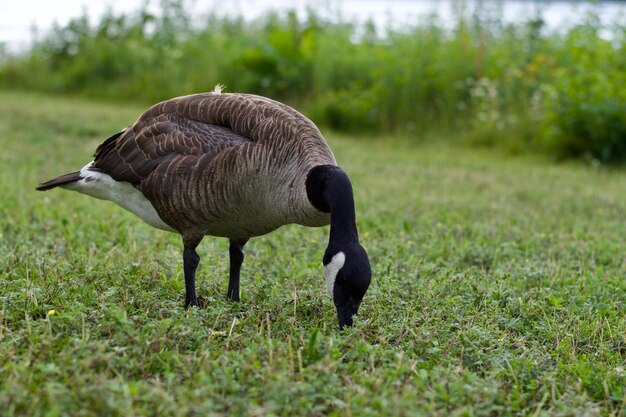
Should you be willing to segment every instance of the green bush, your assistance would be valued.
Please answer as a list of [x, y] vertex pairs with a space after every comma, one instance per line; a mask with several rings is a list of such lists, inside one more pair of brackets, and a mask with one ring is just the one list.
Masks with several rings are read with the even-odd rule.
[[620, 161], [626, 157], [626, 51], [622, 46], [622, 54], [615, 50], [612, 44], [588, 33], [589, 28], [580, 28], [573, 31], [564, 40], [573, 65], [560, 67], [555, 74], [553, 84], [545, 85], [542, 107], [542, 128], [540, 140], [545, 149], [559, 158], [572, 157], [581, 157], [603, 161]]
[[377, 121], [380, 117], [377, 113], [377, 104], [376, 95], [373, 90], [367, 90], [356, 89], [352, 90], [329, 91], [324, 97], [320, 98], [319, 103], [321, 114], [314, 113], [323, 123], [336, 130], [341, 131], [353, 131], [364, 132], [377, 130]]
[[626, 153], [626, 77], [615, 73], [608, 76], [600, 72], [583, 73], [562, 68], [555, 84], [546, 88], [543, 123], [542, 142], [546, 149], [559, 158], [580, 156], [605, 161], [616, 161], [624, 159]]

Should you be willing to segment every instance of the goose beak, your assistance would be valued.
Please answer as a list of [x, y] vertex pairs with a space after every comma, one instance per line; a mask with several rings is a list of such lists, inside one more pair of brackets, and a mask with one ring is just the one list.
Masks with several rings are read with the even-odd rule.
[[336, 305], [340, 330], [347, 326], [352, 328], [353, 324], [353, 316], [357, 314], [360, 303], [355, 303], [354, 299], [350, 297], [346, 303], [342, 305]]

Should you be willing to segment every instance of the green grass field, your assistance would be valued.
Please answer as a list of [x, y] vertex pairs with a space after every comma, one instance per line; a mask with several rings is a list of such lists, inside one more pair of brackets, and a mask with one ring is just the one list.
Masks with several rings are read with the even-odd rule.
[[227, 240], [207, 237], [202, 244], [197, 292], [209, 302], [205, 309], [183, 310], [182, 246], [177, 235], [154, 230], [115, 205], [63, 190], [40, 193], [33, 190], [39, 181], [83, 166], [102, 139], [135, 120], [142, 108], [0, 92], [0, 416], [208, 416], [372, 416], [626, 416], [626, 172], [570, 163], [557, 165], [540, 158], [517, 158], [437, 144], [409, 145], [401, 141], [327, 136], [341, 166], [351, 175], [356, 195], [358, 227], [372, 263], [374, 278], [354, 328], [339, 332], [332, 302], [325, 291], [321, 263], [328, 230], [289, 226], [248, 243], [242, 276], [242, 303], [227, 302]]

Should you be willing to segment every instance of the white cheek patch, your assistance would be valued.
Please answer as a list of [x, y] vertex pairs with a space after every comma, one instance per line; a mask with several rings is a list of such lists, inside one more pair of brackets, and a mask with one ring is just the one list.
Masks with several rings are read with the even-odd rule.
[[339, 252], [333, 256], [330, 262], [326, 265], [324, 265], [324, 273], [326, 284], [327, 289], [330, 295], [333, 295], [334, 284], [338, 273], [340, 269], [344, 266], [345, 262], [345, 255], [343, 252]]

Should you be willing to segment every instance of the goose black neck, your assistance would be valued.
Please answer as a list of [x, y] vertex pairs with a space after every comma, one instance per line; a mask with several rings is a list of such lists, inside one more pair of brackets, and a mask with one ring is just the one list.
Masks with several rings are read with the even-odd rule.
[[323, 165], [315, 167], [309, 171], [306, 182], [307, 196], [312, 205], [322, 212], [331, 213], [331, 224], [329, 240], [329, 245], [348, 243], [358, 243], [358, 236], [355, 219], [355, 210], [352, 187], [348, 175], [340, 168], [333, 165]]

